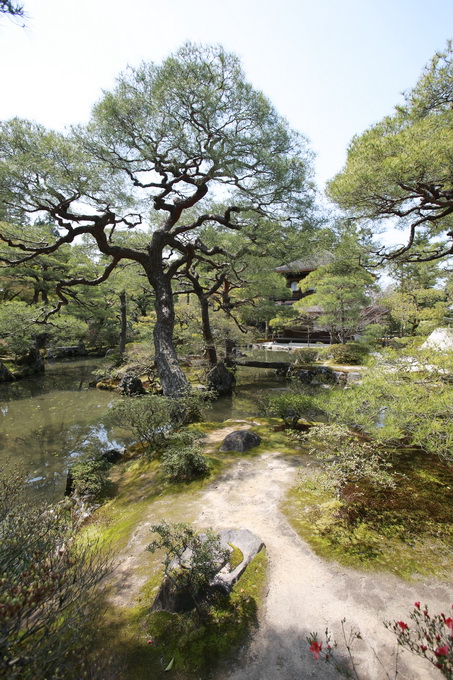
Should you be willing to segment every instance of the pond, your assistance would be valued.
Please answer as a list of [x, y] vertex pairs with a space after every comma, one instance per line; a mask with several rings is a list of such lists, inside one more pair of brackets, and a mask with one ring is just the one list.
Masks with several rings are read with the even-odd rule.
[[54, 362], [47, 363], [45, 373], [15, 382], [0, 385], [0, 464], [18, 465], [24, 472], [33, 490], [42, 492], [48, 500], [60, 500], [63, 496], [67, 470], [71, 458], [77, 455], [88, 438], [94, 436], [98, 438], [106, 448], [122, 446], [131, 439], [124, 433], [117, 433], [103, 425], [103, 416], [114, 400], [120, 398], [116, 393], [97, 390], [88, 387], [98, 363], [95, 359]]
[[[48, 362], [45, 373], [15, 382], [0, 385], [0, 464], [19, 465], [29, 481], [31, 491], [44, 495], [49, 500], [58, 500], [63, 497], [68, 467], [72, 458], [78, 455], [87, 439], [95, 436], [105, 448], [121, 447], [131, 442], [131, 437], [123, 431], [109, 427], [103, 422], [105, 413], [114, 401], [121, 397], [115, 393], [90, 388], [89, 384], [99, 362], [95, 359]], [[275, 377], [275, 370], [263, 369], [239, 368], [237, 374], [238, 384], [233, 396], [220, 399], [205, 414], [206, 419], [220, 421], [230, 418], [241, 418], [259, 414], [257, 395], [260, 390], [285, 386], [283, 382]], [[269, 360], [288, 360], [288, 354], [272, 352]], [[263, 361], [264, 354], [252, 356]]]

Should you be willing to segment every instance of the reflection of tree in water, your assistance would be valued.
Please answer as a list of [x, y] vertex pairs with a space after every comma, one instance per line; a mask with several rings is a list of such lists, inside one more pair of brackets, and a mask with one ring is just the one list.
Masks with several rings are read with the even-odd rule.
[[[93, 437], [98, 441], [100, 448], [114, 448], [113, 437], [101, 421], [110, 403], [120, 396], [87, 388], [98, 363], [94, 360], [51, 363], [44, 374], [10, 384], [0, 385], [0, 463], [7, 461], [13, 465], [19, 465], [28, 479], [32, 481], [31, 488], [56, 499], [62, 498], [67, 469], [71, 458], [81, 452], [87, 439]], [[129, 441], [131, 437], [119, 435], [121, 442]]]
[[98, 362], [92, 359], [84, 361], [73, 361], [53, 363], [46, 364], [45, 372], [13, 383], [6, 383], [0, 386], [2, 399], [5, 403], [14, 400], [33, 398], [42, 394], [47, 394], [51, 392], [60, 390], [65, 391], [81, 391], [89, 388], [89, 384], [93, 377], [93, 372], [98, 366]]
[[19, 462], [27, 477], [37, 489], [47, 491], [52, 494], [61, 495], [60, 491], [64, 485], [70, 460], [80, 454], [88, 440], [96, 442], [101, 451], [119, 445], [110, 437], [107, 428], [102, 424], [88, 426], [76, 424], [69, 428], [62, 428], [54, 424], [44, 426], [24, 437], [8, 438], [8, 446], [11, 461]]

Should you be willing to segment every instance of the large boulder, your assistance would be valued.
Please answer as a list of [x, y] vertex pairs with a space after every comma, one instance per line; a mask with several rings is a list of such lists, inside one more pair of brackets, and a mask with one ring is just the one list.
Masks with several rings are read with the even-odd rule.
[[248, 565], [255, 556], [264, 546], [264, 542], [257, 536], [247, 529], [233, 529], [225, 530], [220, 532], [220, 541], [222, 547], [230, 548], [234, 546], [240, 550], [242, 554], [242, 561], [237, 565], [235, 569], [231, 570], [228, 565], [223, 567], [213, 579], [213, 586], [221, 587], [224, 590], [229, 592], [234, 584], [238, 581], [240, 577]]
[[225, 452], [229, 451], [244, 452], [259, 445], [261, 442], [261, 438], [256, 434], [248, 430], [238, 430], [227, 435], [223, 441], [219, 451]]
[[221, 361], [212, 369], [209, 372], [206, 379], [208, 388], [216, 392], [220, 396], [231, 394], [232, 391], [236, 383], [235, 377], [232, 371], [228, 370], [224, 362]]
[[128, 396], [136, 395], [140, 395], [145, 393], [141, 380], [137, 377], [129, 374], [125, 374], [118, 385], [117, 390], [123, 393]]

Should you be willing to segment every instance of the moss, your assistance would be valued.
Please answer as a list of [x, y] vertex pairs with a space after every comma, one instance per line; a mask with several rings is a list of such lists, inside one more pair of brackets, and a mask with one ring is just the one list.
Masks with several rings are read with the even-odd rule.
[[230, 564], [230, 567], [232, 571], [238, 566], [240, 565], [244, 558], [242, 551], [238, 547], [233, 544], [229, 543], [228, 545], [232, 548], [232, 553], [231, 551], [229, 560]]
[[233, 590], [229, 598], [220, 598], [211, 604], [207, 610], [207, 624], [202, 624], [195, 612], [176, 614], [165, 612], [150, 612], [150, 608], [162, 578], [162, 573], [156, 568], [142, 588], [136, 606], [119, 609], [110, 607], [103, 618], [103, 625], [97, 636], [105, 654], [121, 660], [126, 672], [124, 676], [136, 680], [159, 680], [167, 677], [165, 669], [173, 658], [172, 677], [178, 680], [198, 678], [200, 672], [214, 669], [221, 661], [226, 662], [234, 650], [241, 645], [256, 625], [257, 610], [263, 599], [266, 580], [266, 557], [264, 549], [252, 561]]
[[399, 452], [395, 464], [400, 476], [396, 490], [376, 489], [365, 484], [350, 486], [344, 490], [341, 500], [318, 488], [313, 479], [306, 479], [291, 490], [283, 506], [284, 511], [292, 525], [317, 553], [324, 557], [355, 568], [387, 571], [407, 579], [429, 576], [444, 580], [451, 577], [451, 550], [453, 535], [453, 524], [451, 514], [453, 503], [453, 472], [433, 458], [422, 452], [412, 450]]
[[243, 644], [248, 635], [257, 623], [257, 611], [263, 596], [266, 568], [266, 558], [263, 550], [252, 561], [234, 588], [229, 597], [218, 597], [207, 609], [207, 623], [202, 625], [196, 613], [192, 612], [177, 614], [158, 612], [150, 614], [146, 623], [146, 629], [155, 644], [156, 649], [165, 649], [165, 654], [162, 660], [163, 668], [174, 658], [174, 669], [192, 674], [215, 669], [221, 661], [225, 662], [239, 645]]

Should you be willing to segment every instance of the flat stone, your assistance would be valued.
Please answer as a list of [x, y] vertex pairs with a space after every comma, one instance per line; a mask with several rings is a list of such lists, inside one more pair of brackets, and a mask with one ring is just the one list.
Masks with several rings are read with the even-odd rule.
[[232, 587], [238, 580], [248, 565], [255, 556], [265, 545], [263, 541], [257, 536], [247, 529], [230, 529], [219, 532], [221, 546], [230, 549], [232, 545], [238, 548], [243, 553], [243, 561], [232, 571], [230, 571], [228, 565], [222, 568], [214, 578], [213, 585], [219, 585], [229, 592]]
[[[232, 572], [229, 563], [219, 564], [219, 570], [210, 583], [209, 587], [203, 596], [208, 598], [211, 593], [219, 590], [225, 593], [229, 593], [234, 585], [238, 581], [248, 565], [255, 556], [265, 545], [260, 538], [247, 529], [228, 529], [219, 532], [220, 546], [230, 552], [234, 551], [233, 546], [241, 551], [243, 558], [241, 562]], [[177, 592], [170, 579], [164, 577], [150, 611], [167, 611], [174, 612], [190, 610], [194, 608], [193, 600], [187, 591]], [[188, 548], [181, 557], [180, 563], [188, 565], [190, 562], [192, 551]], [[170, 565], [170, 569], [177, 567], [179, 562], [174, 559]]]

